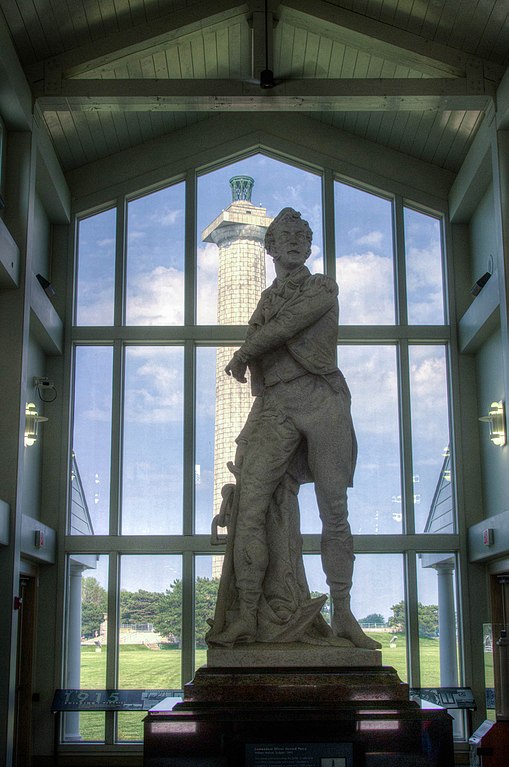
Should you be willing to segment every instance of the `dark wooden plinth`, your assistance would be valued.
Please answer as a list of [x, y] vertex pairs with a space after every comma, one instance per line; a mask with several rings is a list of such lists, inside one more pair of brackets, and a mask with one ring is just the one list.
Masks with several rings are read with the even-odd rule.
[[[394, 669], [386, 667], [317, 669], [211, 669], [204, 667], [198, 671], [194, 680], [185, 689], [184, 700], [169, 711], [150, 712], [145, 721], [144, 742], [144, 767], [243, 767], [246, 763], [246, 744], [352, 744], [353, 762], [352, 767], [454, 767], [451, 717], [443, 710], [422, 710], [408, 699], [408, 686], [401, 683]], [[320, 767], [318, 756], [315, 764]]]

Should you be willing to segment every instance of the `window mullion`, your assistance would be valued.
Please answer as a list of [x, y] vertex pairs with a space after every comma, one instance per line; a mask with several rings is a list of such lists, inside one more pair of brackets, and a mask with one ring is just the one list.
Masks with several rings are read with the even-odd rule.
[[111, 440], [110, 487], [110, 514], [109, 527], [110, 535], [119, 535], [121, 528], [121, 487], [122, 465], [123, 417], [124, 365], [124, 354], [123, 343], [118, 340], [114, 342], [113, 349], [112, 424]]
[[332, 169], [326, 168], [322, 178], [323, 218], [324, 253], [324, 270], [327, 275], [336, 280], [336, 256], [335, 233], [335, 222], [334, 183], [334, 175]]
[[[120, 555], [112, 551], [109, 556], [108, 589], [108, 611], [106, 657], [106, 689], [115, 689], [118, 685], [118, 659], [119, 613], [120, 566]], [[116, 741], [115, 724], [115, 712], [106, 712], [105, 721], [105, 744], [112, 744]]]
[[402, 498], [403, 530], [404, 534], [410, 535], [415, 534], [414, 501], [413, 465], [412, 448], [411, 413], [409, 358], [409, 345], [407, 340], [400, 340], [398, 351], [400, 406], [400, 426], [402, 481]]
[[114, 325], [118, 327], [124, 325], [125, 315], [125, 269], [126, 244], [127, 205], [125, 199], [122, 197], [118, 199], [116, 209], [117, 215], [116, 220], [115, 263], [115, 284], [114, 321]]
[[183, 553], [182, 592], [182, 629], [181, 664], [182, 684], [186, 683], [192, 679], [194, 675], [194, 631], [195, 623], [194, 616], [195, 594], [195, 577], [194, 556], [193, 552], [188, 551]]
[[409, 684], [413, 687], [420, 687], [420, 668], [419, 645], [418, 606], [417, 571], [417, 556], [415, 551], [408, 551], [406, 555], [406, 624], [407, 646], [408, 680]]
[[183, 535], [193, 535], [195, 530], [194, 519], [195, 491], [195, 383], [196, 373], [195, 346], [193, 342], [187, 341], [184, 347], [184, 399], [183, 452]]
[[403, 200], [401, 196], [397, 195], [394, 200], [393, 215], [393, 237], [395, 260], [395, 273], [396, 317], [397, 324], [405, 326], [408, 325], [407, 292], [405, 248], [404, 225]]
[[194, 169], [190, 169], [186, 176], [185, 209], [185, 292], [184, 321], [185, 325], [194, 325], [196, 320], [196, 273], [197, 251], [196, 234], [197, 222], [196, 200], [197, 196], [196, 191], [196, 173]]

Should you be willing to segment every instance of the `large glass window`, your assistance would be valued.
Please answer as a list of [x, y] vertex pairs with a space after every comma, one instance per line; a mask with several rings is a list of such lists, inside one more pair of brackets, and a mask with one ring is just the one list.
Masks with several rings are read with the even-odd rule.
[[183, 351], [181, 347], [142, 346], [129, 346], [125, 353], [125, 368], [122, 509], [122, 533], [127, 534], [180, 534], [182, 530], [183, 465], [182, 439], [183, 433]]
[[[81, 569], [83, 582], [94, 579], [100, 584], [89, 592], [109, 596], [102, 604], [116, 641], [93, 637], [78, 640], [72, 610], [78, 591], [68, 588], [68, 668], [81, 675], [62, 682], [103, 687], [179, 689], [207, 659], [204, 637], [213, 614], [224, 549], [220, 528], [215, 547], [210, 546], [211, 522], [220, 509], [222, 485], [235, 480], [227, 464], [235, 459], [236, 441], [253, 401], [249, 383], [240, 384], [224, 374], [224, 367], [245, 336], [245, 327], [263, 289], [275, 279], [273, 263], [264, 251], [264, 234], [272, 218], [286, 205], [298, 209], [314, 231], [309, 270], [336, 276], [340, 291], [338, 362], [352, 393], [352, 411], [359, 449], [354, 485], [349, 491], [349, 515], [357, 552], [352, 593], [353, 610], [366, 632], [382, 642], [383, 663], [395, 667], [403, 681], [438, 685], [443, 644], [454, 648], [459, 683], [461, 647], [440, 626], [441, 584], [453, 582], [453, 621], [460, 607], [456, 578], [456, 497], [449, 372], [455, 361], [449, 348], [442, 240], [443, 220], [387, 189], [375, 191], [334, 176], [334, 169], [310, 169], [258, 153], [211, 169], [196, 168], [186, 179], [161, 179], [157, 191], [129, 188], [114, 207], [78, 219], [73, 340], [74, 380], [70, 457], [69, 574]], [[305, 566], [311, 593], [328, 593], [320, 557], [321, 524], [312, 483], [298, 490]], [[141, 739], [141, 716], [100, 714], [86, 733], [83, 717], [71, 724], [84, 739], [126, 742]], [[414, 532], [422, 536], [424, 554], [417, 556]], [[195, 199], [196, 210], [186, 210], [185, 201]], [[331, 619], [327, 601], [323, 616]]]
[[183, 325], [184, 299], [184, 265], [185, 185], [180, 183], [129, 201], [127, 207], [126, 303], [126, 324], [131, 325]]
[[108, 534], [109, 529], [112, 410], [112, 373], [113, 351], [111, 346], [77, 346], [75, 353], [74, 420], [72, 451], [70, 523], [70, 533], [80, 535]]
[[116, 232], [116, 209], [111, 209], [78, 221], [77, 237], [76, 314], [76, 324], [88, 326], [112, 325], [114, 321]]
[[395, 320], [394, 275], [394, 249], [392, 227], [393, 207], [391, 201], [343, 183], [335, 182], [336, 262], [337, 276], [340, 292], [340, 323], [344, 325], [380, 325], [393, 324]]

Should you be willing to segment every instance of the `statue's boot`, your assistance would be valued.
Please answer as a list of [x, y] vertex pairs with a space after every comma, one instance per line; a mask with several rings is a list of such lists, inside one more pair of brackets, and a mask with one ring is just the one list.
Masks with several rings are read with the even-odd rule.
[[366, 649], [375, 650], [381, 648], [381, 643], [367, 636], [363, 631], [350, 609], [350, 601], [348, 598], [342, 599], [333, 599], [333, 612], [331, 624], [333, 632], [336, 636], [347, 639], [353, 643], [355, 647]]
[[256, 641], [257, 627], [257, 614], [258, 604], [260, 597], [259, 593], [243, 591], [239, 593], [239, 617], [231, 623], [222, 631], [217, 634], [211, 634], [208, 641], [212, 645], [230, 646], [239, 643], [252, 643]]

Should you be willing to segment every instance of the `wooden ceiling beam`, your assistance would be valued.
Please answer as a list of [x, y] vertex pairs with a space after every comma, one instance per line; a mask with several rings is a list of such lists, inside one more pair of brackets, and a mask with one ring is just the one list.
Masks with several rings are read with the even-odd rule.
[[303, 112], [320, 111], [425, 111], [484, 110], [493, 102], [495, 85], [482, 90], [473, 88], [467, 78], [451, 78], [359, 79], [310, 79], [282, 82], [272, 89], [264, 90], [252, 83], [237, 81], [212, 79], [202, 80], [103, 79], [63, 80], [58, 93], [47, 94], [41, 84], [34, 92], [38, 104], [43, 111], [291, 111]]
[[481, 73], [482, 77], [498, 82], [503, 74], [504, 68], [477, 57], [468, 55], [462, 51], [433, 41], [361, 14], [353, 12], [323, 0], [283, 0], [278, 10], [279, 19], [294, 25], [354, 47], [368, 50], [373, 54], [397, 64], [415, 69], [431, 76], [448, 76], [459, 77], [472, 76], [473, 72]]

